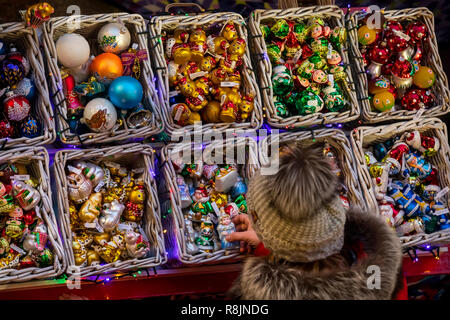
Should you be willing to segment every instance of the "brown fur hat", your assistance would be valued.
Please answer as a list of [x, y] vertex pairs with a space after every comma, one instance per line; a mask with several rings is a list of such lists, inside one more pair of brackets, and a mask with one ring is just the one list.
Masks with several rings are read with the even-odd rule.
[[254, 228], [264, 245], [276, 256], [292, 262], [309, 262], [323, 259], [340, 251], [342, 247], [344, 238], [345, 212], [337, 191], [337, 177], [332, 171], [331, 167], [321, 148], [317, 146], [302, 148], [295, 144], [282, 148], [279, 170], [275, 175], [262, 175], [258, 173], [252, 178], [247, 195], [249, 209]]

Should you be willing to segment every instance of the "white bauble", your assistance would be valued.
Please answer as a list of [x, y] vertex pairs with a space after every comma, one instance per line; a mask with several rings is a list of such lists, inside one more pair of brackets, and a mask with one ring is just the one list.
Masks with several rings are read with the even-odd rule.
[[90, 48], [88, 43], [86, 39], [82, 36], [78, 34], [74, 33], [69, 33], [59, 37], [56, 43], [56, 48], [58, 60], [61, 64], [68, 68], [75, 68], [80, 66], [87, 62], [89, 58], [90, 52]]
[[124, 24], [118, 23], [108, 23], [101, 28], [98, 33], [97, 37], [99, 45], [104, 52], [115, 53], [119, 53], [127, 49], [130, 45], [131, 40], [131, 36], [129, 31]]
[[100, 132], [107, 131], [112, 129], [116, 123], [117, 119], [117, 113], [115, 108], [112, 103], [108, 100], [103, 98], [95, 98], [89, 102], [86, 106], [84, 110], [83, 117], [83, 121], [92, 131], [96, 132]]

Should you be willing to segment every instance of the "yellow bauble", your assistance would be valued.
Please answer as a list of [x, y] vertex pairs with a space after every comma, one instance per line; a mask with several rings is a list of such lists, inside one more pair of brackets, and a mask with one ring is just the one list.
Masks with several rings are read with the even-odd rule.
[[395, 103], [395, 99], [393, 95], [389, 91], [385, 90], [374, 95], [372, 99], [372, 106], [379, 111], [386, 112], [384, 111], [389, 111], [393, 107]]
[[203, 108], [201, 112], [201, 116], [204, 122], [207, 123], [219, 123], [220, 121], [220, 114], [221, 110], [220, 103], [219, 101], [213, 100], [208, 103], [206, 107]]
[[390, 87], [390, 83], [387, 79], [381, 78], [375, 78], [377, 79], [369, 80], [368, 90], [369, 89], [369, 94], [376, 94], [389, 89]]
[[371, 29], [366, 25], [362, 25], [358, 30], [358, 41], [363, 45], [369, 45], [375, 42], [377, 34], [376, 30], [375, 29]]
[[436, 79], [435, 74], [431, 68], [424, 66], [420, 66], [418, 70], [414, 75], [413, 80], [414, 85], [415, 85], [420, 88], [425, 89], [430, 87], [434, 85], [435, 79]]
[[98, 81], [103, 83], [108, 84], [118, 77], [122, 76], [123, 72], [123, 65], [120, 57], [115, 54], [111, 53], [104, 53], [97, 56], [92, 62], [90, 66], [91, 71]]

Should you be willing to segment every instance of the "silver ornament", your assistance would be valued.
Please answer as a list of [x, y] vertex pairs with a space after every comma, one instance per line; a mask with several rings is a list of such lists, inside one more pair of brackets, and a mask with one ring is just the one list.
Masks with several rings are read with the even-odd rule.
[[100, 225], [103, 227], [104, 231], [109, 232], [113, 230], [118, 224], [120, 220], [121, 215], [123, 212], [125, 208], [125, 206], [116, 200], [114, 200], [110, 203], [105, 203], [104, 208], [100, 217], [99, 220]]
[[118, 23], [108, 23], [99, 30], [97, 39], [100, 46], [103, 51], [111, 53], [119, 53], [125, 50], [129, 47], [131, 40], [130, 32], [129, 31], [124, 24]]
[[102, 168], [99, 166], [92, 163], [79, 160], [77, 160], [73, 162], [73, 166], [76, 168], [80, 169], [85, 177], [90, 181], [94, 188], [95, 187], [102, 181], [104, 176], [104, 172]]
[[93, 189], [91, 182], [85, 178], [82, 174], [72, 172], [67, 176], [68, 186], [68, 191], [69, 199], [77, 204], [80, 204], [87, 200]]
[[40, 201], [41, 197], [39, 192], [35, 189], [23, 181], [13, 180], [11, 186], [12, 184], [12, 194], [16, 199], [23, 210], [27, 211], [32, 209], [37, 206]]

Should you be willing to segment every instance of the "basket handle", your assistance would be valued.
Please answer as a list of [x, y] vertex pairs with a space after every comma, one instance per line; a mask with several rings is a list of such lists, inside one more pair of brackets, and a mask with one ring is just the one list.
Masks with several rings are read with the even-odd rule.
[[195, 3], [171, 3], [165, 6], [165, 12], [168, 13], [169, 13], [170, 9], [174, 8], [175, 7], [181, 7], [185, 8], [196, 7], [199, 11], [200, 12], [204, 12], [205, 10], [199, 4]]

